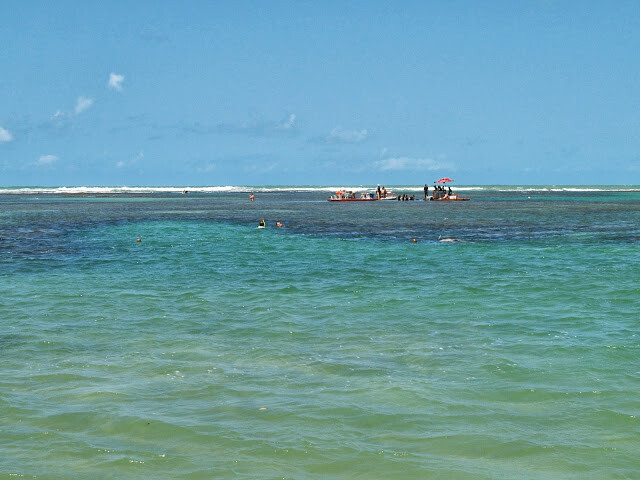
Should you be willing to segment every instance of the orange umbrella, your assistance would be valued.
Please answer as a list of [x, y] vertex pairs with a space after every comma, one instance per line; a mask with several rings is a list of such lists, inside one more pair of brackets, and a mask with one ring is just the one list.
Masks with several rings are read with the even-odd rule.
[[436, 183], [442, 184], [445, 183], [452, 182], [455, 180], [448, 178], [450, 177], [446, 177], [439, 179]]

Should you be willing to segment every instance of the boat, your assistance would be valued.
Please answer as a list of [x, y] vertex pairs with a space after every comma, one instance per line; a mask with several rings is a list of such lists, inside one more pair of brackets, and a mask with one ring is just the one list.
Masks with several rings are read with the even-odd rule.
[[396, 200], [398, 199], [397, 195], [393, 194], [393, 192], [389, 192], [386, 197], [382, 197], [378, 199], [380, 200]]
[[327, 200], [334, 202], [344, 202], [348, 201], [351, 202], [355, 202], [385, 200], [397, 200], [398, 197], [392, 192], [390, 191], [383, 197], [378, 198], [374, 193], [367, 192], [363, 192], [358, 195], [355, 191], [338, 190], [335, 195], [333, 195]]
[[[467, 198], [461, 197], [457, 194], [452, 192], [451, 188], [450, 186], [447, 192], [446, 188], [446, 184], [455, 181], [449, 177], [445, 177], [438, 180], [434, 183], [434, 191], [433, 195], [428, 200], [435, 201], [467, 201], [471, 199]], [[442, 187], [436, 187], [435, 183], [445, 186]]]
[[336, 202], [352, 202], [375, 201], [379, 200], [373, 194], [365, 192], [362, 193], [358, 196], [355, 192], [351, 191], [348, 192], [340, 190], [335, 193], [337, 194], [331, 196], [327, 201]]
[[433, 197], [435, 196], [430, 196], [429, 199], [431, 201], [467, 201], [471, 199], [467, 198], [461, 197], [457, 194], [453, 193], [451, 194], [446, 194], [437, 198]]

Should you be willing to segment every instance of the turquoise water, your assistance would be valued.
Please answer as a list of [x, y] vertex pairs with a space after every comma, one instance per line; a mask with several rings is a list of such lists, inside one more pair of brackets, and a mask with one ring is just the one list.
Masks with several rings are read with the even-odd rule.
[[[323, 478], [438, 478], [479, 479], [638, 478], [640, 474], [640, 374], [638, 324], [640, 300], [640, 192], [633, 188], [567, 189], [489, 187], [466, 190], [470, 202], [386, 202], [331, 204], [326, 189], [279, 188], [259, 191], [253, 204], [244, 190], [132, 192], [11, 192], [0, 195], [0, 478]], [[255, 228], [261, 217], [267, 218], [267, 229]]]

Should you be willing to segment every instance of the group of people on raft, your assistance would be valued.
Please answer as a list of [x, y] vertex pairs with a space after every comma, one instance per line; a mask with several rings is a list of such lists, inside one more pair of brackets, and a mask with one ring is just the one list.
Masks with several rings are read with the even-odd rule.
[[[434, 183], [433, 190], [433, 194], [432, 198], [435, 199], [443, 198], [447, 196], [452, 195], [452, 190], [450, 186], [448, 187], [440, 185], [435, 185]], [[429, 188], [426, 183], [424, 186], [424, 200], [429, 199]]]
[[[381, 188], [379, 184], [377, 186], [376, 193], [376, 197], [377, 199], [386, 198], [390, 195], [389, 194], [384, 186]], [[393, 195], [392, 192], [391, 195]]]
[[[337, 190], [335, 196], [333, 196], [337, 199], [356, 199], [356, 193], [353, 191], [341, 190]], [[364, 199], [365, 198], [373, 198], [373, 194], [366, 193], [362, 193], [360, 197], [360, 198]]]
[[[360, 194], [360, 199], [397, 199], [399, 201], [408, 201], [415, 200], [415, 195], [401, 194], [394, 194], [394, 192], [389, 191], [383, 186], [378, 185], [375, 193], [364, 192]], [[453, 194], [451, 187], [434, 184], [432, 197], [429, 196], [429, 187], [426, 183], [424, 186], [424, 200], [435, 200], [447, 197]], [[336, 192], [336, 199], [356, 199], [356, 192], [344, 190], [340, 190]]]

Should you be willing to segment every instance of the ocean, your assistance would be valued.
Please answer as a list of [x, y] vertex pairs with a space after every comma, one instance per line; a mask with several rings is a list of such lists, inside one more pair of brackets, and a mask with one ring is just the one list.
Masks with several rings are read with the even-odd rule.
[[[0, 188], [0, 478], [215, 479], [625, 479], [640, 478], [640, 186], [454, 186], [469, 202], [423, 202], [422, 186], [393, 187], [394, 191], [417, 196], [415, 201], [326, 202], [337, 187], [148, 187]], [[268, 227], [256, 228], [263, 217]]]

